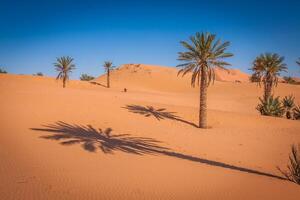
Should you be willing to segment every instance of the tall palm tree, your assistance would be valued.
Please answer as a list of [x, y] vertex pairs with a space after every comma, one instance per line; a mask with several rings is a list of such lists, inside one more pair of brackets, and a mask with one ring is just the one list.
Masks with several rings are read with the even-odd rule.
[[181, 68], [178, 73], [183, 76], [192, 71], [191, 83], [192, 87], [200, 84], [200, 95], [199, 118], [199, 128], [207, 128], [207, 88], [211, 82], [214, 78], [215, 80], [214, 67], [219, 67], [225, 69], [225, 66], [231, 65], [228, 63], [223, 61], [223, 58], [231, 57], [233, 54], [224, 52], [230, 44], [229, 42], [222, 43], [220, 40], [216, 40], [216, 35], [208, 33], [196, 33], [196, 35], [190, 37], [190, 42], [181, 41], [181, 44], [188, 50], [185, 52], [179, 52], [179, 61], [184, 61], [185, 63], [176, 66]]
[[107, 61], [105, 62], [104, 63], [104, 68], [107, 74], [107, 88], [110, 88], [110, 69], [111, 71], [114, 66], [112, 66], [112, 62], [108, 61]]
[[280, 72], [286, 72], [287, 68], [285, 63], [283, 63], [284, 59], [284, 57], [277, 55], [279, 54], [273, 53], [264, 53], [266, 54], [262, 54], [255, 59], [253, 63], [253, 65], [251, 69], [253, 71], [253, 75], [257, 77], [259, 86], [260, 86], [261, 81], [264, 85], [264, 100], [267, 100], [272, 94], [272, 92], [273, 88], [277, 86], [278, 81], [278, 77], [280, 74]]
[[69, 74], [75, 69], [75, 65], [72, 63], [74, 59], [68, 56], [66, 57], [62, 56], [64, 57], [57, 58], [57, 62], [55, 64], [54, 62], [55, 69], [59, 72], [56, 78], [58, 81], [58, 79], [62, 79], [63, 83], [63, 88], [65, 88], [66, 84], [66, 82], [69, 78]]

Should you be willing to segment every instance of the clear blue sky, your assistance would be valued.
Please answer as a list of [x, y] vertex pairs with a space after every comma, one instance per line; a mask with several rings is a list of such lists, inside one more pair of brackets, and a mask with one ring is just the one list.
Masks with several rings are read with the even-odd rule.
[[103, 72], [102, 63], [106, 60], [112, 60], [116, 66], [126, 63], [140, 63], [173, 66], [178, 65], [177, 52], [182, 51], [179, 41], [188, 39], [188, 37], [198, 31], [211, 32], [216, 34], [220, 38], [231, 42], [230, 52], [234, 53], [234, 57], [227, 60], [232, 63], [232, 68], [238, 68], [246, 72], [255, 57], [264, 52], [274, 52], [283, 55], [289, 68], [289, 75], [300, 76], [300, 68], [295, 64], [295, 60], [300, 56], [300, 1], [292, 1], [288, 0], [282, 1], [242, 1], [206, 1], [175, 0], [169, 1], [149, 1], [145, 0], [133, 1], [92, 1], [88, 0], [80, 1], [55, 0], [43, 1], [26, 0], [22, 1], [12, 0], [0, 0], [0, 65], [10, 72], [20, 74], [29, 74], [40, 72], [53, 77], [56, 73], [53, 66], [56, 57], [66, 55], [74, 57], [77, 68], [72, 75], [72, 78], [78, 78], [82, 72], [97, 76]]

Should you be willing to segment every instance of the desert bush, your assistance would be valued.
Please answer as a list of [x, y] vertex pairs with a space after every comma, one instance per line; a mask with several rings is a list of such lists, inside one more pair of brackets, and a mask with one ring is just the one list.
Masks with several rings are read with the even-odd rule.
[[283, 77], [284, 81], [289, 84], [300, 85], [300, 82], [298, 82], [291, 77]]
[[293, 110], [294, 119], [299, 120], [300, 120], [300, 105], [296, 106], [295, 106]]
[[291, 119], [295, 118], [293, 116], [293, 110], [295, 106], [294, 99], [295, 101], [295, 97], [292, 95], [288, 95], [290, 96], [285, 96], [282, 101], [282, 104], [284, 109], [285, 115], [287, 119]]
[[2, 73], [6, 74], [8, 72], [4, 70], [5, 69], [0, 68], [0, 73]]
[[257, 109], [262, 115], [270, 116], [281, 117], [284, 113], [284, 109], [279, 99], [279, 97], [273, 98], [275, 97], [271, 96], [265, 100], [264, 98], [259, 98], [260, 102], [257, 106], [256, 110]]
[[81, 81], [90, 81], [94, 79], [95, 77], [85, 74], [82, 74], [80, 78]]
[[43, 73], [41, 72], [36, 72], [38, 73], [32, 75], [36, 76], [43, 76]]
[[299, 144], [297, 149], [295, 145], [292, 145], [290, 157], [289, 155], [289, 163], [287, 166], [287, 171], [285, 171], [281, 170], [278, 166], [277, 168], [288, 180], [300, 185], [300, 144]]
[[296, 82], [292, 77], [288, 76], [289, 77], [285, 76], [283, 78], [286, 83], [291, 84], [296, 84]]

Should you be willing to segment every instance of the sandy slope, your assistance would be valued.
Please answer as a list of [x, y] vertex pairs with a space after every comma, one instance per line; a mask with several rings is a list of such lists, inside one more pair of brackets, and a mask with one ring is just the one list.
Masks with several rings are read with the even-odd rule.
[[[182, 75], [177, 76], [178, 72], [177, 68], [148, 65], [142, 64], [125, 64], [112, 72], [112, 81], [115, 87], [123, 88], [126, 87], [137, 89], [145, 88], [150, 89], [157, 91], [163, 91], [167, 92], [174, 91], [182, 91], [191, 90], [190, 84], [185, 84], [190, 82], [190, 74], [182, 78], [178, 78]], [[238, 70], [234, 69], [224, 70], [216, 67], [215, 72], [215, 77], [217, 81], [230, 82], [249, 82], [249, 75]], [[105, 83], [106, 76], [101, 76], [95, 80], [96, 82]]]
[[[296, 121], [260, 116], [255, 110], [258, 96], [263, 92], [255, 84], [247, 83], [217, 82], [209, 88], [209, 124], [213, 129], [204, 130], [195, 128], [192, 123], [197, 123], [198, 88], [190, 88], [188, 78], [177, 78], [174, 69], [147, 66], [136, 72], [123, 68], [112, 73], [112, 88], [108, 89], [102, 86], [105, 82], [105, 75], [96, 80], [98, 84], [71, 80], [65, 89], [61, 88], [61, 84], [51, 78], [14, 75], [0, 75], [0, 109], [1, 113], [0, 122], [1, 127], [0, 140], [0, 189], [1, 199], [229, 199], [300, 199], [300, 186], [280, 179], [276, 166], [285, 167], [291, 144], [300, 142], [300, 122]], [[294, 94], [300, 104], [300, 86], [295, 85], [279, 84], [275, 94], [280, 95]], [[128, 89], [127, 93], [121, 92], [124, 87]]]

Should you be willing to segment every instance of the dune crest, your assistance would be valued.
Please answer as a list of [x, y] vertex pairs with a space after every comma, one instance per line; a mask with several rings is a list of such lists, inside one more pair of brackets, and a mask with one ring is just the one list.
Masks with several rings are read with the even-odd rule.
[[[190, 88], [190, 79], [191, 75], [189, 74], [184, 77], [178, 76], [178, 68], [172, 67], [161, 66], [141, 64], [125, 64], [112, 71], [111, 77], [113, 84], [117, 87], [126, 87], [126, 85], [143, 88], [167, 91], [182, 90], [182, 89], [186, 90]], [[216, 81], [227, 82], [249, 82], [249, 74], [244, 73], [237, 69], [230, 69], [226, 70], [219, 68], [215, 68], [215, 75]], [[106, 79], [106, 75], [101, 75], [94, 81], [99, 82], [104, 82]]]

